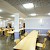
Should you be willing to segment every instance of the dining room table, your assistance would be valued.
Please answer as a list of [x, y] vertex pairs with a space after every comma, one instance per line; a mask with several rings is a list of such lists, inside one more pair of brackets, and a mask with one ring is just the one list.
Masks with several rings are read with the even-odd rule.
[[16, 45], [12, 48], [15, 50], [35, 50], [36, 46], [36, 41], [38, 37], [38, 31], [34, 30], [32, 31], [23, 39]]

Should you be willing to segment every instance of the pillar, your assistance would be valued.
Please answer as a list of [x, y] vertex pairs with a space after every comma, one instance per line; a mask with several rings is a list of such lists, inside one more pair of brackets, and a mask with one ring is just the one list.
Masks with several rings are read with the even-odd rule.
[[19, 37], [19, 13], [17, 13], [15, 14], [14, 23], [14, 27], [15, 31], [14, 35], [15, 39], [18, 39]]

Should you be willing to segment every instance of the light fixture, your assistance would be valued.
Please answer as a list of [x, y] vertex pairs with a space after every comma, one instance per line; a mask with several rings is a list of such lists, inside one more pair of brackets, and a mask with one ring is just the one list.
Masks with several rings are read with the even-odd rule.
[[4, 10], [0, 9], [0, 13], [1, 12]]
[[18, 19], [22, 19], [24, 18], [20, 18]]
[[25, 20], [24, 18], [20, 18], [18, 19]]
[[33, 13], [29, 15], [33, 16], [36, 16], [38, 14], [35, 13]]
[[30, 9], [34, 7], [33, 3], [25, 3], [27, 4], [23, 4], [23, 7], [27, 9]]
[[50, 13], [47, 14], [50, 15]]
[[15, 17], [15, 15], [11, 15], [11, 17]]
[[6, 19], [11, 20], [11, 18], [8, 18]]

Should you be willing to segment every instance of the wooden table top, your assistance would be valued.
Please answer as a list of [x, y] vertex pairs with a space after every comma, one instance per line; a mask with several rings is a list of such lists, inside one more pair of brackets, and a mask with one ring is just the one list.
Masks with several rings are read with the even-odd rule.
[[38, 36], [38, 31], [34, 31], [36, 30], [33, 31], [22, 40], [15, 46], [12, 48], [16, 49], [27, 50], [35, 50], [36, 44], [36, 40]]
[[[10, 32], [8, 33], [14, 33], [14, 28], [3, 28], [4, 29], [0, 29], [0, 33], [2, 31], [6, 31], [6, 30]], [[11, 30], [13, 29], [13, 31]], [[10, 30], [12, 31], [9, 31]]]
[[7, 31], [7, 33], [12, 34], [15, 32], [13, 31]]
[[3, 31], [8, 30], [10, 30], [8, 28], [4, 28]]

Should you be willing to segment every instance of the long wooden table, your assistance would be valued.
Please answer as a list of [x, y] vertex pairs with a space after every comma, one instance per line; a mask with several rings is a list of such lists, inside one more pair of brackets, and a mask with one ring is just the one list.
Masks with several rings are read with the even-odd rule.
[[36, 40], [38, 36], [38, 31], [34, 31], [36, 30], [33, 31], [22, 40], [15, 46], [14, 47], [13, 46], [14, 50], [16, 49], [17, 50], [35, 50], [36, 46]]

